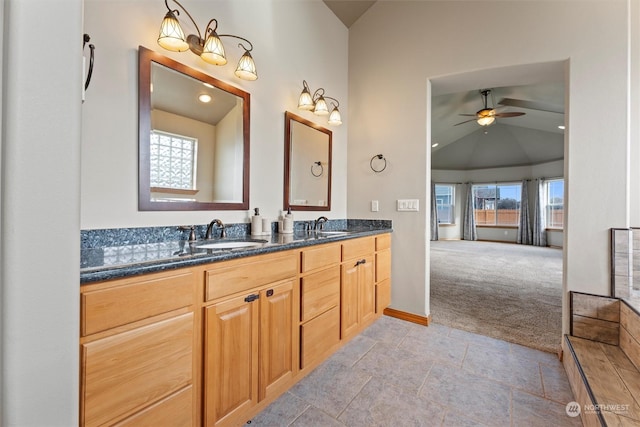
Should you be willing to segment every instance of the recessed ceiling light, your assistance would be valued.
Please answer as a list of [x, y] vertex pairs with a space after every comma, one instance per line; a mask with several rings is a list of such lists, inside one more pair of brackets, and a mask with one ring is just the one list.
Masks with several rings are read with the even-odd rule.
[[563, 125], [559, 125], [558, 128], [562, 130], [566, 129], [565, 128], [565, 126]]
[[434, 148], [438, 146], [440, 144], [438, 143], [433, 143], [432, 146], [432, 148]]
[[206, 103], [210, 102], [212, 98], [211, 97], [211, 96], [207, 94], [203, 94], [198, 97], [198, 98], [201, 102]]

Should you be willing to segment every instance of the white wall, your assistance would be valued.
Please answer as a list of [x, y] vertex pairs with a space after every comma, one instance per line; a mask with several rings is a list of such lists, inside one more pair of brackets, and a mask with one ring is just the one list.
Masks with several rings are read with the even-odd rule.
[[[79, 247], [80, 237], [79, 198], [82, 54], [82, 0], [57, 0], [52, 1], [2, 1], [3, 27], [2, 147], [1, 238], [0, 281], [2, 289], [1, 311], [2, 373], [0, 425], [7, 427], [78, 426]], [[56, 47], [42, 47], [53, 40]]]
[[[348, 213], [350, 217], [372, 217], [391, 218], [394, 222], [394, 244], [392, 307], [420, 314], [429, 314], [428, 208], [416, 214], [397, 213], [394, 208], [395, 199], [405, 197], [419, 198], [422, 206], [428, 206], [428, 187], [430, 180], [429, 78], [519, 64], [568, 60], [566, 86], [568, 91], [566, 120], [569, 126], [565, 136], [565, 171], [568, 208], [565, 239], [564, 288], [607, 295], [609, 289], [608, 228], [615, 226], [626, 226], [629, 209], [627, 194], [628, 103], [627, 0], [593, 1], [426, 1], [379, 1], [350, 29], [350, 119], [349, 138]], [[373, 176], [361, 165], [377, 152], [383, 152], [392, 166], [384, 176]], [[367, 212], [371, 199], [380, 199], [380, 213]], [[599, 204], [593, 204], [593, 193], [603, 195]], [[593, 111], [601, 111], [597, 121], [593, 117]], [[383, 52], [389, 60], [380, 60]], [[565, 328], [567, 322], [565, 299]]]
[[[251, 148], [250, 207], [259, 207], [262, 214], [273, 219], [279, 215], [283, 205], [284, 113], [287, 109], [327, 128], [326, 120], [307, 112], [297, 111], [297, 102], [305, 78], [313, 90], [324, 86], [327, 95], [337, 98], [346, 113], [348, 109], [348, 31], [321, 0], [300, 1], [290, 0], [248, 0], [220, 1], [192, 0], [182, 3], [202, 27], [214, 16], [219, 22], [218, 33], [232, 33], [248, 38], [255, 45], [252, 55], [257, 65], [258, 80], [254, 82], [239, 80], [232, 74], [241, 53], [233, 39], [223, 39], [230, 63], [221, 68], [207, 64], [190, 52], [180, 53], [166, 51], [156, 44], [160, 23], [166, 12], [164, 2], [156, 0], [85, 0], [85, 25], [98, 47], [92, 94], [85, 104], [83, 123], [81, 225], [83, 229], [208, 223], [215, 217], [230, 223], [248, 221], [249, 211], [137, 212], [137, 47], [143, 45], [251, 93]], [[344, 114], [344, 125], [333, 128], [333, 163], [332, 210], [326, 214], [330, 218], [346, 218], [346, 163], [348, 114]], [[295, 219], [316, 219], [318, 212], [299, 212]]]

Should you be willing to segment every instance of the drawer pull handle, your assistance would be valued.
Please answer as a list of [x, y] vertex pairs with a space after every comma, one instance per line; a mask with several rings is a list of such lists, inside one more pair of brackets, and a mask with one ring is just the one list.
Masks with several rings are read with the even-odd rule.
[[259, 294], [253, 294], [246, 297], [245, 297], [244, 301], [247, 302], [252, 302], [258, 299], [259, 299]]
[[357, 261], [355, 265], [355, 267], [360, 266], [358, 265], [364, 264], [366, 263], [366, 259], [362, 259], [362, 260]]
[[273, 289], [269, 289], [268, 291], [267, 289], [266, 295], [267, 297], [271, 297], [274, 293], [274, 290]]

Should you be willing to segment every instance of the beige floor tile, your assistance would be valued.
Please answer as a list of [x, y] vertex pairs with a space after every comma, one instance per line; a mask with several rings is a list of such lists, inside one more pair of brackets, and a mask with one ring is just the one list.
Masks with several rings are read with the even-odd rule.
[[581, 426], [581, 422], [579, 417], [569, 417], [566, 412], [566, 405], [558, 403], [529, 394], [514, 389], [513, 394], [513, 411], [512, 418], [514, 427], [525, 427], [546, 426], [550, 427], [573, 426]]
[[359, 360], [379, 342], [361, 334], [352, 339], [351, 341], [331, 356], [329, 360], [338, 362], [350, 367], [354, 365]]
[[460, 367], [467, 351], [467, 344], [459, 340], [440, 334], [435, 333], [427, 335], [408, 335], [403, 339], [398, 348], [416, 354], [427, 355], [433, 359], [447, 362]]
[[569, 384], [568, 379], [563, 367], [554, 367], [541, 363], [540, 366], [544, 392], [544, 397], [559, 403], [565, 404], [575, 400]]
[[469, 344], [474, 344], [483, 346], [503, 351], [509, 351], [509, 343], [501, 340], [486, 336], [485, 336], [470, 332], [456, 329], [451, 329], [449, 336], [452, 338], [461, 340]]
[[340, 422], [326, 413], [314, 407], [309, 407], [306, 411], [299, 416], [290, 426], [295, 427], [309, 427], [313, 426], [332, 427], [344, 427], [344, 424]]
[[291, 423], [310, 407], [308, 403], [302, 399], [287, 392], [280, 397], [259, 414], [251, 420], [251, 427], [286, 426]]
[[394, 345], [398, 345], [407, 334], [412, 325], [408, 322], [387, 316], [383, 316], [362, 332], [362, 335], [379, 341]]

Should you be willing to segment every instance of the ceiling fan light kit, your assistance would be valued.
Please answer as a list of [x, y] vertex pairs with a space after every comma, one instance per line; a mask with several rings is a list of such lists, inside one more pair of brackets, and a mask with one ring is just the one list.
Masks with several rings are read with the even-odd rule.
[[474, 121], [479, 125], [484, 127], [493, 124], [497, 118], [515, 117], [524, 115], [524, 112], [508, 112], [502, 113], [496, 112], [495, 108], [488, 108], [488, 97], [491, 93], [491, 89], [483, 89], [479, 91], [482, 97], [484, 107], [473, 115], [471, 114], [462, 114], [460, 115], [474, 116], [474, 119], [467, 120], [457, 124], [454, 126]]

